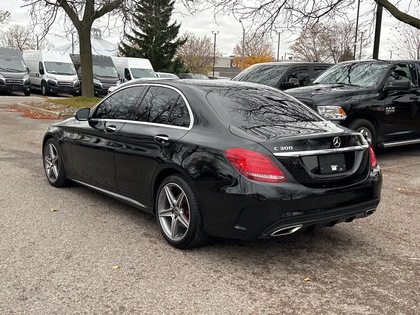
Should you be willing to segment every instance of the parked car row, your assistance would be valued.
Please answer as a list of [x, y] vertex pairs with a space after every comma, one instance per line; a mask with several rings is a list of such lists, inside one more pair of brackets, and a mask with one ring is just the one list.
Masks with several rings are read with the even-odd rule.
[[[80, 55], [57, 51], [30, 50], [26, 50], [22, 53], [19, 49], [7, 48], [0, 48], [0, 91], [4, 91], [9, 93], [15, 91], [22, 91], [25, 95], [29, 96], [32, 91], [36, 91], [44, 95], [67, 93], [75, 96], [81, 94], [81, 87], [82, 73]], [[156, 74], [149, 60], [143, 58], [115, 57], [96, 55], [92, 55], [93, 82], [95, 95], [100, 96], [108, 95], [108, 89], [128, 80], [147, 77], [155, 78], [159, 76], [167, 76], [171, 74], [162, 73]]]
[[420, 61], [398, 60], [364, 60], [343, 62], [335, 65], [322, 63], [294, 62], [276, 62], [256, 64], [246, 69], [231, 80], [259, 83], [283, 90], [318, 112], [325, 118], [344, 126], [362, 133], [372, 144], [374, 148], [382, 148], [407, 144], [420, 143]]

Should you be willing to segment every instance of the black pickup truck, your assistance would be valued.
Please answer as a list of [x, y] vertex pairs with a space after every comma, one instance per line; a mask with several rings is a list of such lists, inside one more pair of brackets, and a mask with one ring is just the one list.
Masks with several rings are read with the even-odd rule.
[[324, 72], [309, 86], [287, 90], [288, 93], [315, 110], [327, 119], [362, 133], [371, 140], [373, 146], [382, 148], [407, 144], [420, 143], [420, 60], [362, 60], [343, 62], [335, 65]]

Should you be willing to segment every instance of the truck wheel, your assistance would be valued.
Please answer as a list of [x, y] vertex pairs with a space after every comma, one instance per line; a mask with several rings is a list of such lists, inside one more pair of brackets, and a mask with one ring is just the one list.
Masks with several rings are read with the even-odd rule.
[[24, 95], [26, 96], [30, 96], [31, 92], [29, 91], [24, 91]]
[[349, 128], [362, 134], [367, 140], [371, 142], [372, 147], [375, 148], [377, 143], [376, 132], [375, 128], [371, 122], [367, 120], [363, 119], [356, 119], [349, 124]]

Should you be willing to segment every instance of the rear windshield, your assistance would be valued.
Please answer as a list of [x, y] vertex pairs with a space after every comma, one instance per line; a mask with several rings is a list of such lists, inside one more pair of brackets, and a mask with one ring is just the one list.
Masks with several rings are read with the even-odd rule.
[[376, 87], [381, 81], [387, 70], [390, 65], [389, 63], [377, 61], [373, 62], [367, 62], [347, 63], [337, 64], [323, 72], [314, 82], [314, 84], [345, 84], [366, 87]]
[[273, 87], [277, 87], [279, 81], [281, 76], [289, 67], [288, 65], [275, 65], [266, 64], [262, 65], [255, 65], [248, 68], [244, 70], [232, 79], [234, 81], [243, 81], [248, 82], [257, 83]]
[[262, 87], [240, 86], [230, 89], [213, 87], [206, 96], [208, 100], [222, 120], [229, 119], [229, 124], [239, 127], [268, 126], [281, 126], [293, 122], [310, 122], [324, 120], [320, 116], [311, 109], [286, 94], [274, 89]]

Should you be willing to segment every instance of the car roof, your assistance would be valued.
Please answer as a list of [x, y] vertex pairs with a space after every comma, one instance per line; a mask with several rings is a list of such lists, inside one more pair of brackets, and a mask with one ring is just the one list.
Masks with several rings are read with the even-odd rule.
[[278, 61], [266, 62], [258, 63], [251, 66], [253, 66], [274, 65], [272, 66], [279, 65], [333, 65], [333, 63], [323, 62], [319, 62], [301, 61], [292, 60], [294, 61], [287, 60], [289, 61]]
[[186, 79], [182, 80], [169, 78], [148, 78], [147, 80], [141, 79], [130, 80], [130, 81], [124, 83], [124, 87], [127, 87], [135, 85], [145, 84], [150, 85], [154, 85], [158, 84], [181, 88], [184, 87], [196, 87], [198, 88], [203, 87], [207, 88], [212, 86], [217, 87], [221, 87], [226, 86], [226, 88], [230, 87], [239, 86], [247, 86], [255, 88], [269, 88], [278, 92], [278, 90], [267, 86], [253, 83], [236, 81], [220, 80], [208, 80], [190, 79]]

